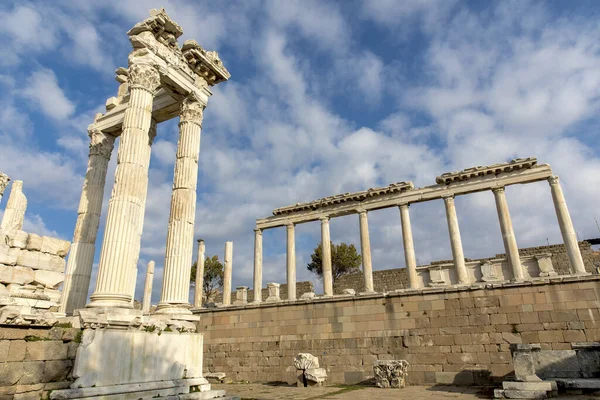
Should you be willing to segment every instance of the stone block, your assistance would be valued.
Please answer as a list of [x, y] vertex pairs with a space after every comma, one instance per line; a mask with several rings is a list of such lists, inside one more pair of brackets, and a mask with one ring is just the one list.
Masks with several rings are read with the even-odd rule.
[[64, 280], [66, 276], [61, 272], [52, 271], [44, 270], [36, 270], [34, 273], [34, 281], [33, 279], [34, 284], [38, 284], [42, 285], [47, 288], [57, 289]]
[[44, 361], [27, 361], [20, 363], [22, 366], [22, 376], [20, 380], [19, 379], [19, 384], [37, 384], [42, 382], [43, 373], [44, 369]]
[[20, 266], [14, 266], [0, 265], [0, 283], [11, 284], [25, 285], [33, 282], [34, 274], [32, 269]]
[[576, 378], [580, 377], [580, 368], [576, 353], [574, 350], [553, 350], [551, 351], [542, 351], [536, 352], [534, 359], [534, 364], [536, 373], [541, 379], [560, 378]]
[[27, 342], [27, 347], [25, 359], [28, 360], [63, 360], [67, 358], [68, 345], [63, 343], [62, 341], [49, 341], [41, 340], [37, 341]]
[[17, 248], [12, 248], [6, 245], [0, 245], [0, 264], [11, 266], [17, 264], [17, 260], [21, 250]]
[[1, 342], [0, 340], [0, 362], [6, 362], [8, 358], [10, 346], [10, 341], [6, 340], [2, 340]]
[[43, 373], [42, 382], [51, 382], [62, 381], [66, 380], [72, 369], [73, 364], [71, 360], [56, 360], [54, 361], [49, 361], [45, 362]]
[[51, 237], [47, 236], [43, 236], [42, 241], [41, 252], [56, 255], [63, 258], [67, 256], [70, 246], [70, 242], [56, 238]]
[[541, 391], [554, 391], [558, 390], [556, 381], [550, 381], [528, 382], [522, 382], [504, 381], [502, 384], [503, 389], [508, 390], [518, 390]]
[[26, 347], [27, 343], [23, 340], [13, 340], [6, 343], [10, 343], [10, 348], [8, 354], [7, 360], [5, 361], [10, 361], [14, 362], [19, 361], [23, 361], [25, 357]]
[[26, 249], [32, 251], [40, 251], [42, 247], [42, 237], [39, 235], [35, 234], [31, 233], [33, 234], [29, 234], [28, 240], [27, 242]]
[[21, 251], [17, 260], [17, 264], [23, 266], [35, 269], [40, 269], [61, 272], [65, 270], [66, 263], [65, 259], [53, 254], [44, 253], [33, 251]]
[[16, 231], [10, 232], [6, 234], [7, 243], [10, 247], [22, 249], [26, 248], [28, 238], [28, 234], [20, 229]]

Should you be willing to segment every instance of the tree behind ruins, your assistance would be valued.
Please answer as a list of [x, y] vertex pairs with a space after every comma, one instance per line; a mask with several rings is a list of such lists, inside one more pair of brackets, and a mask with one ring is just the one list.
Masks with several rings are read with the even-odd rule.
[[[360, 272], [360, 266], [362, 262], [362, 257], [358, 253], [354, 245], [348, 245], [342, 242], [338, 245], [331, 243], [332, 273], [334, 282], [338, 278], [344, 275]], [[308, 270], [318, 275], [321, 280], [323, 276], [322, 265], [322, 241], [314, 250], [311, 256], [311, 261], [307, 265]]]
[[[218, 255], [214, 255], [214, 256], [206, 258], [204, 265], [204, 278], [202, 291], [203, 303], [212, 301], [222, 288], [223, 284], [224, 266], [218, 259]], [[190, 283], [195, 286], [197, 266], [197, 262], [194, 262], [191, 270]]]

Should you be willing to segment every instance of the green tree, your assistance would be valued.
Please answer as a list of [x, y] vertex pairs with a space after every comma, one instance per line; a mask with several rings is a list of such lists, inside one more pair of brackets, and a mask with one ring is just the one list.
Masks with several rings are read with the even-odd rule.
[[[358, 253], [354, 245], [348, 245], [344, 243], [336, 245], [331, 242], [332, 273], [334, 282], [338, 278], [344, 275], [360, 272], [360, 266], [362, 262], [362, 257]], [[323, 276], [322, 265], [322, 241], [314, 250], [310, 262], [307, 266], [308, 270], [318, 275], [321, 280]]]
[[[219, 260], [217, 255], [206, 258], [204, 265], [204, 276], [202, 292], [203, 294], [203, 302], [207, 302], [213, 299], [222, 287], [223, 283], [224, 266]], [[195, 286], [197, 266], [197, 261], [192, 266], [190, 279], [190, 283]]]

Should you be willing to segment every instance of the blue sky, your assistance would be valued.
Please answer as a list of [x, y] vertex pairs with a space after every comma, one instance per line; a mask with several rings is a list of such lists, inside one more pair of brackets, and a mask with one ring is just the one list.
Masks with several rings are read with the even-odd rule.
[[[29, 203], [25, 230], [71, 240], [87, 158], [87, 128], [96, 112], [103, 112], [106, 98], [116, 95], [115, 68], [126, 65], [131, 48], [125, 31], [148, 16], [148, 9], [162, 6], [184, 29], [182, 40], [194, 38], [205, 48], [217, 50], [233, 77], [216, 87], [205, 113], [200, 158], [196, 235], [205, 239], [208, 254], [222, 257], [224, 242], [234, 240], [234, 285], [252, 285], [253, 230], [255, 219], [270, 215], [272, 208], [409, 179], [417, 186], [431, 185], [442, 172], [506, 161], [516, 157], [537, 156], [540, 163], [549, 163], [560, 177], [579, 239], [600, 236], [596, 224], [600, 162], [597, 136], [600, 87], [599, 8], [597, 1], [551, 2], [465, 2], [424, 0], [332, 1], [112, 1], [2, 2], [0, 36], [0, 170], [23, 182]], [[161, 124], [152, 151], [149, 191], [139, 267], [137, 298], [141, 296], [145, 266], [150, 259], [156, 260], [154, 300], [159, 299], [177, 133], [177, 120]], [[519, 247], [561, 242], [548, 186], [545, 182], [506, 189]], [[466, 257], [489, 257], [503, 250], [492, 192], [460, 197], [456, 201]], [[410, 207], [418, 263], [451, 258], [443, 202], [436, 201]], [[390, 209], [369, 213], [374, 270], [404, 267], [399, 210]], [[285, 228], [264, 232], [264, 282], [285, 282]], [[304, 267], [321, 236], [318, 222], [296, 227], [298, 280], [315, 279]], [[348, 216], [331, 221], [332, 241], [359, 244], [358, 216]], [[116, 159], [116, 150], [109, 168], [104, 207], [110, 194]], [[102, 241], [102, 224], [97, 247]]]

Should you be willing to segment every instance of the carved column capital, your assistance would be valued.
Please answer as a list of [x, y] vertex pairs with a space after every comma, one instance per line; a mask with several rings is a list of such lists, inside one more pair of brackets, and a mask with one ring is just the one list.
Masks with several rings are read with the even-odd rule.
[[454, 197], [456, 197], [452, 194], [448, 194], [450, 195], [446, 195], [442, 196], [443, 199], [445, 203], [453, 203], [454, 201]]
[[357, 212], [361, 217], [365, 216], [366, 218], [367, 214], [367, 210], [362, 209], [358, 209]]
[[285, 224], [287, 229], [290, 230], [294, 229], [295, 225], [293, 222], [289, 221], [288, 220]]
[[329, 216], [323, 216], [319, 217], [319, 219], [322, 223], [325, 222], [329, 222], [330, 218]]
[[401, 210], [404, 209], [409, 209], [410, 205], [409, 203], [402, 203], [404, 204], [399, 204], [398, 206]]
[[182, 102], [180, 110], [180, 123], [189, 122], [197, 124], [202, 125], [204, 105], [198, 100], [196, 96], [192, 94], [185, 98]]
[[258, 228], [254, 228], [254, 231], [256, 235], [262, 235], [262, 229]]
[[148, 64], [143, 64], [135, 63], [130, 65], [128, 71], [128, 82], [130, 85], [130, 87], [137, 88], [142, 88], [153, 92], [157, 89], [160, 84], [160, 75], [157, 69], [153, 66]]
[[90, 156], [94, 155], [98, 155], [109, 160], [114, 147], [115, 137], [109, 134], [107, 134], [96, 128], [88, 129], [88, 134], [90, 138], [89, 153]]
[[554, 175], [550, 177], [549, 176], [548, 181], [551, 186], [559, 184], [559, 177], [556, 175]]
[[10, 178], [5, 174], [1, 172], [0, 173], [0, 196], [3, 194], [10, 180]]
[[492, 189], [492, 192], [495, 193], [504, 193], [505, 191], [505, 187], [503, 186], [501, 187], [497, 187]]

